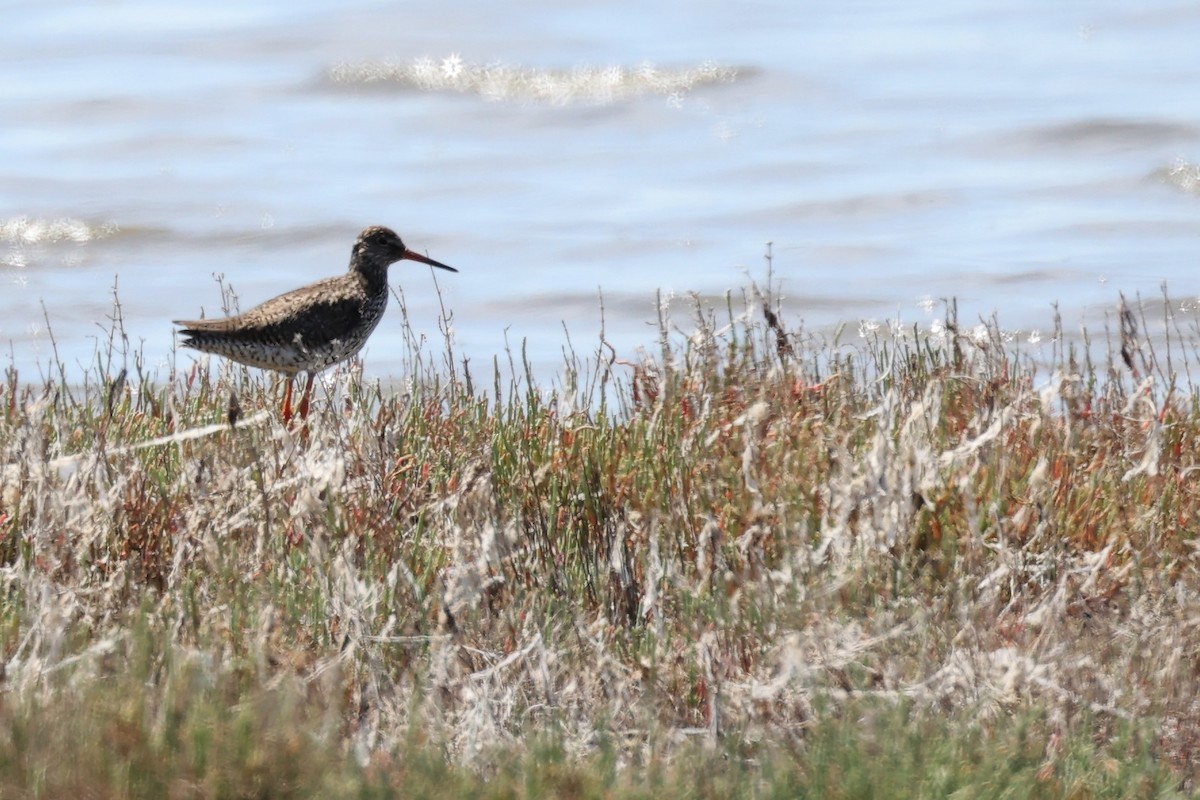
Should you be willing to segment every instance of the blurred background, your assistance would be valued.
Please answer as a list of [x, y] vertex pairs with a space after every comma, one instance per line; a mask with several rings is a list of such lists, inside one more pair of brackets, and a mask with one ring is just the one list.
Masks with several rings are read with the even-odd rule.
[[[942, 318], [941, 298], [956, 296], [963, 323], [995, 314], [1014, 339], [1045, 343], [1057, 303], [1068, 331], [1104, 325], [1122, 292], [1158, 300], [1165, 281], [1181, 324], [1194, 329], [1200, 246], [1200, 6], [1161, 2], [770, 2], [566, 0], [526, 3], [219, 2], [178, 8], [150, 2], [4, 2], [0, 46], [0, 332], [5, 360], [31, 379], [53, 356], [50, 333], [68, 370], [87, 368], [119, 296], [125, 328], [153, 370], [172, 359], [172, 318], [222, 315], [221, 274], [243, 307], [344, 269], [357, 231], [370, 224], [391, 225], [413, 248], [462, 270], [450, 276], [405, 262], [391, 269], [416, 329], [436, 340], [440, 303], [451, 313], [456, 347], [488, 378], [493, 356], [524, 344], [537, 376], [552, 379], [568, 337], [585, 353], [594, 349], [601, 325], [623, 359], [655, 344], [656, 292], [685, 305], [691, 292], [712, 299], [767, 279], [766, 242], [789, 323], [826, 337], [844, 322], [845, 338], [891, 324], [930, 326]], [[387, 379], [403, 369], [403, 318], [394, 303], [363, 353], [366, 373]]]

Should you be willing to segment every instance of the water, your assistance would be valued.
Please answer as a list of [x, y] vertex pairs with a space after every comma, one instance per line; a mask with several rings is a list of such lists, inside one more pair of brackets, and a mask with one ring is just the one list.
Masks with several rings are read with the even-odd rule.
[[[23, 374], [35, 374], [55, 345], [70, 369], [83, 369], [106, 325], [116, 284], [126, 328], [153, 368], [172, 359], [172, 319], [222, 313], [216, 272], [233, 285], [243, 306], [344, 269], [355, 234], [368, 224], [389, 224], [413, 247], [462, 270], [450, 276], [403, 262], [392, 269], [416, 327], [437, 338], [438, 281], [460, 351], [478, 365], [523, 339], [540, 376], [552, 377], [569, 327], [575, 344], [589, 350], [599, 331], [602, 292], [606, 333], [623, 358], [654, 342], [655, 293], [712, 297], [767, 277], [762, 256], [769, 240], [790, 319], [818, 332], [863, 319], [929, 325], [941, 314], [936, 298], [956, 296], [964, 320], [994, 314], [1019, 338], [1048, 330], [1056, 302], [1068, 327], [1101, 324], [1121, 292], [1156, 297], [1165, 280], [1183, 321], [1193, 325], [1200, 237], [1199, 9], [1167, 3], [914, 2], [905, 4], [825, 2], [536, 2], [516, 8], [495, 4], [259, 2], [171, 8], [148, 2], [27, 2], [4, 4], [0, 58], [0, 341]], [[401, 370], [402, 334], [394, 305], [364, 351], [367, 374], [392, 378]]]

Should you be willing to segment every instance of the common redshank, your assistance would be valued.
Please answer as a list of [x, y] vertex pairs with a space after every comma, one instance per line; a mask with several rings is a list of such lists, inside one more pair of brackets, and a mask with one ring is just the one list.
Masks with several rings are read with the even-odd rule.
[[309, 377], [299, 409], [300, 418], [306, 418], [316, 373], [357, 353], [380, 321], [388, 301], [388, 266], [404, 258], [457, 273], [454, 268], [408, 249], [392, 229], [375, 225], [362, 231], [353, 247], [348, 271], [272, 298], [239, 315], [222, 319], [176, 320], [174, 324], [182, 327], [183, 346], [225, 357], [247, 365], [283, 373], [287, 378], [283, 404], [283, 418], [286, 425], [292, 418], [293, 379], [301, 371]]

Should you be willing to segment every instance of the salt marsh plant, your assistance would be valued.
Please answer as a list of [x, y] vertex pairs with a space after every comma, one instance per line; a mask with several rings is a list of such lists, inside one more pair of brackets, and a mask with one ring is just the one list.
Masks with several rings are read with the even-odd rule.
[[649, 352], [617, 353], [602, 338], [588, 355], [569, 354], [555, 381], [539, 384], [518, 353], [503, 356], [489, 382], [467, 372], [447, 335], [440, 353], [410, 331], [404, 383], [386, 389], [346, 369], [329, 376], [305, 430], [282, 426], [268, 379], [232, 365], [151, 374], [123, 337], [119, 317], [82, 382], [54, 366], [37, 382], [8, 369], [0, 395], [0, 636], [4, 660], [0, 725], [0, 792], [5, 796], [414, 796], [1013, 796], [1164, 796], [1193, 787], [1200, 736], [1195, 654], [1200, 651], [1196, 468], [1200, 413], [1186, 350], [1197, 334], [1171, 327], [1155, 352], [1143, 335], [1147, 320], [1123, 313], [1108, 347], [1058, 331], [1032, 354], [990, 321], [965, 331], [950, 308], [938, 330], [878, 329], [853, 339], [815, 337], [790, 325], [771, 294], [752, 287], [712, 305], [695, 298], [660, 303], [659, 340]]

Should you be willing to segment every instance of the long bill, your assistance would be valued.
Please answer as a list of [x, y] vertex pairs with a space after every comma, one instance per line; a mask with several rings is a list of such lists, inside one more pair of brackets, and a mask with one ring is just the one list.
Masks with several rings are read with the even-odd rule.
[[420, 262], [431, 266], [440, 268], [454, 272], [459, 272], [454, 268], [415, 252], [409, 249], [405, 249], [405, 251], [401, 258]]

